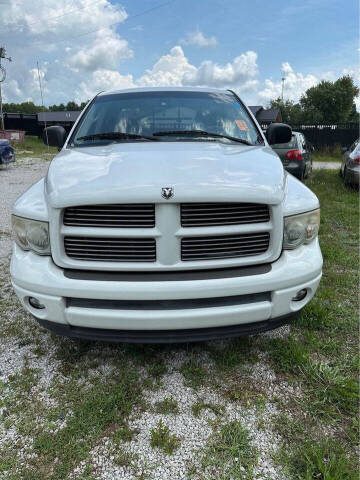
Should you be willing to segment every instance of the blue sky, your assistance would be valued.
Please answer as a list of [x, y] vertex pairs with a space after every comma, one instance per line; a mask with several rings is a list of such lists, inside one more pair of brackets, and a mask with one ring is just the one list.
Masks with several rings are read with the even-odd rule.
[[203, 85], [236, 89], [248, 104], [265, 104], [281, 92], [281, 69], [285, 78], [285, 97], [296, 101], [306, 89], [324, 79], [333, 80], [346, 72], [358, 79], [358, 6], [355, 1], [345, 0], [251, 0], [174, 0], [166, 1], [135, 0], [129, 1], [103, 0], [1, 0], [0, 23], [3, 36], [2, 40], [14, 61], [7, 66], [8, 74], [3, 88], [6, 101], [32, 100], [40, 104], [36, 65], [38, 60], [46, 104], [86, 99], [100, 90], [146, 85]]

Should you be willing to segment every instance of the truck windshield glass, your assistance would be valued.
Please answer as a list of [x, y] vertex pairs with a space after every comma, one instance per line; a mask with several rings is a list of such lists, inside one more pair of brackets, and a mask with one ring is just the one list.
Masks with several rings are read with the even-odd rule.
[[[75, 131], [70, 142], [70, 146], [80, 146], [101, 145], [116, 142], [148, 141], [155, 133], [154, 140], [161, 141], [218, 141], [233, 142], [238, 139], [250, 144], [263, 142], [259, 132], [254, 123], [243, 106], [232, 93], [188, 92], [159, 91], [159, 92], [142, 92], [114, 94], [98, 96], [91, 105]], [[215, 133], [214, 137], [203, 132]], [[195, 131], [202, 131], [201, 135], [197, 135]]]

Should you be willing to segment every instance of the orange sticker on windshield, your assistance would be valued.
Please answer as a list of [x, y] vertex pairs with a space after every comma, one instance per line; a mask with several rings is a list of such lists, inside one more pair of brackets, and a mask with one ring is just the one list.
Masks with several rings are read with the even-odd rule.
[[248, 131], [249, 129], [245, 121], [243, 120], [235, 120], [236, 123], [238, 127], [241, 131]]

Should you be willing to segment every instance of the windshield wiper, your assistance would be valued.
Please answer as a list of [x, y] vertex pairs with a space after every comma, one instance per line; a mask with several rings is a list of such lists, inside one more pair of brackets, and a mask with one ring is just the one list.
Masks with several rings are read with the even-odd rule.
[[105, 133], [100, 133], [83, 136], [76, 139], [77, 140], [84, 140], [107, 139], [112, 140], [121, 139], [142, 139], [154, 141], [159, 141], [159, 139], [152, 136], [148, 136], [130, 133], [122, 132], [103, 132]]
[[161, 136], [176, 135], [183, 136], [181, 135], [188, 136], [200, 136], [207, 137], [224, 138], [241, 143], [248, 145], [253, 145], [246, 140], [237, 137], [233, 137], [228, 135], [208, 132], [203, 130], [172, 130], [170, 131], [164, 131], [154, 132], [152, 136]]

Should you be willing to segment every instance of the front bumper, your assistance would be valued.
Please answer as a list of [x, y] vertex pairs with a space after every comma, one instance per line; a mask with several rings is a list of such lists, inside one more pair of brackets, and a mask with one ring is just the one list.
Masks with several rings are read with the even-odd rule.
[[[207, 338], [205, 329], [215, 329], [214, 336], [232, 336], [235, 325], [239, 334], [246, 334], [273, 328], [301, 309], [313, 296], [320, 282], [322, 269], [322, 257], [318, 240], [292, 251], [284, 251], [278, 260], [262, 273], [233, 276], [226, 273], [201, 279], [182, 278], [179, 271], [179, 280], [165, 280], [143, 281], [138, 279], [129, 281], [106, 278], [102, 280], [84, 277], [80, 279], [64, 275], [64, 270], [56, 266], [50, 257], [42, 257], [29, 252], [25, 252], [15, 245], [11, 263], [12, 282], [16, 293], [25, 308], [46, 326], [66, 335], [117, 340], [115, 333], [119, 332], [118, 341], [159, 341], [161, 337], [174, 342], [176, 337], [191, 340], [191, 332], [195, 340]], [[29, 304], [29, 297], [35, 297], [46, 307], [40, 311]], [[301, 289], [307, 289], [307, 296], [302, 301], [292, 301], [293, 296]]]

